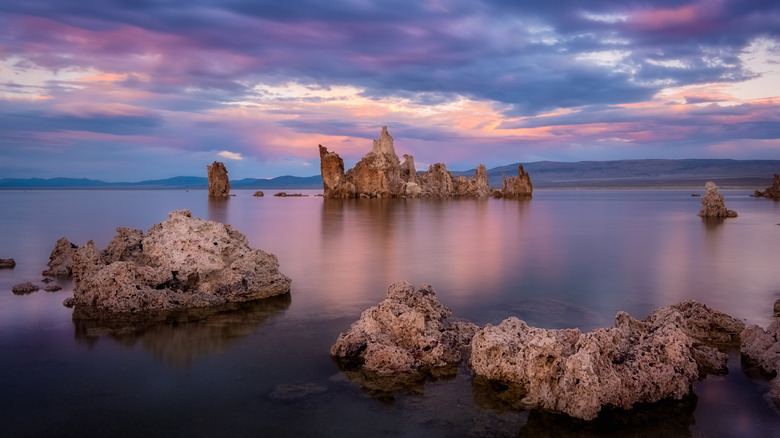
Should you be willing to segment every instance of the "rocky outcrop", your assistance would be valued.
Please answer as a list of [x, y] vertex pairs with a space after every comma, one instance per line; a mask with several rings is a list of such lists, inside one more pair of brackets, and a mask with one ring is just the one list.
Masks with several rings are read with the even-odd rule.
[[77, 245], [73, 244], [66, 238], [62, 237], [56, 242], [55, 246], [50, 255], [50, 259], [48, 263], [48, 269], [42, 272], [43, 275], [54, 276], [72, 276], [73, 257], [78, 247]]
[[141, 230], [121, 227], [117, 228], [117, 233], [105, 250], [99, 250], [92, 241], [77, 249], [73, 259], [74, 293], [64, 304], [92, 306], [116, 312], [135, 312], [156, 309], [168, 310], [192, 307], [206, 307], [231, 302], [244, 302], [286, 293], [290, 291], [290, 279], [279, 272], [277, 258], [272, 254], [248, 247], [247, 237], [229, 225], [193, 218], [188, 209], [171, 212], [167, 221], [153, 225], [145, 235]]
[[511, 176], [509, 177], [502, 173], [502, 189], [499, 191], [494, 191], [494, 197], [501, 198], [527, 197], [532, 196], [533, 188], [529, 174], [525, 172], [522, 165], [518, 165], [518, 177]]
[[262, 197], [264, 196], [264, 192], [262, 191], [257, 191], [252, 195], [255, 197]]
[[12, 293], [19, 295], [23, 295], [31, 293], [38, 291], [40, 287], [30, 282], [20, 283], [12, 286]]
[[293, 193], [289, 194], [285, 192], [278, 192], [273, 195], [275, 197], [308, 197], [308, 195], [306, 195], [299, 193]]
[[762, 197], [771, 199], [780, 200], [780, 174], [774, 174], [773, 185], [769, 187], [762, 192], [756, 189], [752, 196], [757, 198]]
[[521, 320], [511, 317], [496, 326], [488, 325], [479, 330], [472, 339], [470, 365], [476, 376], [519, 387], [520, 406], [560, 412], [586, 420], [594, 419], [605, 405], [628, 409], [638, 402], [656, 402], [663, 399], [680, 399], [691, 392], [691, 383], [700, 376], [700, 370], [724, 369], [726, 356], [701, 342], [735, 337], [739, 334], [740, 321], [692, 302], [685, 302], [678, 305], [662, 308], [643, 321], [636, 320], [624, 312], [617, 313], [614, 328], [604, 328], [583, 334], [577, 329], [555, 330], [531, 327]]
[[[773, 379], [770, 382], [770, 388], [768, 396], [772, 399], [777, 406], [780, 406], [780, 320], [776, 319], [770, 323], [766, 330], [757, 325], [751, 325], [745, 328], [741, 335], [740, 351], [743, 358], [750, 365], [758, 367], [762, 373]], [[776, 317], [777, 316], [779, 299], [775, 304], [773, 309]]]
[[11, 269], [15, 267], [16, 263], [14, 258], [9, 258], [7, 259], [0, 259], [0, 269]]
[[208, 191], [209, 197], [216, 198], [228, 198], [231, 186], [228, 177], [226, 168], [223, 163], [214, 161], [211, 165], [207, 165], [208, 187]]
[[406, 281], [389, 285], [385, 300], [363, 312], [359, 320], [354, 323], [347, 332], [341, 333], [329, 352], [333, 357], [349, 361], [380, 376], [406, 374], [459, 364], [462, 360], [462, 346], [467, 345], [476, 328], [472, 323], [452, 323], [444, 327], [444, 321], [451, 316], [451, 310], [439, 303], [431, 286], [423, 283], [415, 292], [414, 286]]
[[737, 212], [726, 208], [723, 195], [719, 194], [717, 185], [713, 182], [710, 181], [705, 184], [705, 194], [701, 201], [702, 207], [698, 215], [701, 217], [707, 217], [722, 218], [737, 217]]
[[[329, 152], [325, 146], [319, 145], [324, 193], [324, 198], [353, 198], [357, 197], [374, 198], [401, 197], [411, 198], [422, 197], [485, 197], [491, 194], [487, 173], [484, 165], [478, 166], [473, 177], [453, 176], [443, 163], [437, 163], [430, 166], [427, 172], [417, 173], [412, 155], [405, 154], [402, 164], [395, 152], [392, 138], [387, 131], [387, 127], [383, 127], [380, 138], [374, 140], [372, 149], [354, 167], [345, 172], [343, 160], [334, 152]], [[532, 191], [530, 179], [520, 165], [520, 173], [518, 177], [505, 178], [504, 187], [500, 192], [506, 197], [523, 196], [530, 196]]]

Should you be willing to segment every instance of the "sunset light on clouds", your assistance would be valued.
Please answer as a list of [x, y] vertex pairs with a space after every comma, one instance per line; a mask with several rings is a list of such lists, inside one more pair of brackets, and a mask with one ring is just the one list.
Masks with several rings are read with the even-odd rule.
[[660, 158], [780, 159], [780, 2], [765, 0], [507, 2], [486, 0], [448, 1], [310, 1], [262, 2], [247, 0], [146, 1], [142, 2], [27, 0], [0, 3], [0, 177], [86, 177], [120, 182], [204, 174], [206, 163], [224, 159], [232, 178], [261, 178], [285, 175], [309, 176], [319, 173], [318, 143], [338, 152], [350, 167], [368, 150], [384, 124], [389, 128], [399, 154], [412, 153], [418, 166], [443, 161], [452, 170], [467, 170], [482, 162], [490, 167], [519, 162]]

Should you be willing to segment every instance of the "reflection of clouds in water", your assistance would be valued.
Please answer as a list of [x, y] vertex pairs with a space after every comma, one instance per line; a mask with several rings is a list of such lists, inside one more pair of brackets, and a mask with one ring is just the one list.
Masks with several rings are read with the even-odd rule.
[[139, 343], [156, 358], [175, 366], [188, 366], [197, 358], [206, 357], [228, 348], [238, 340], [257, 331], [260, 326], [271, 318], [284, 312], [291, 303], [290, 293], [247, 303], [235, 303], [212, 308], [201, 308], [172, 312], [155, 311], [139, 314], [117, 313], [108, 312], [84, 306], [75, 306], [73, 314], [76, 340], [91, 347], [102, 337], [111, 339], [118, 344], [130, 348]]

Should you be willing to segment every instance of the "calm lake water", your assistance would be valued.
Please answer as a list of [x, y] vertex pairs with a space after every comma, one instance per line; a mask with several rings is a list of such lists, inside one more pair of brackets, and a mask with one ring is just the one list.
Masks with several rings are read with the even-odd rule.
[[[763, 395], [768, 388], [767, 380], [742, 369], [738, 351], [731, 351], [728, 376], [710, 376], [694, 385], [695, 397], [678, 403], [664, 403], [584, 424], [555, 415], [511, 409], [484, 385], [474, 382], [465, 365], [454, 376], [388, 389], [339, 369], [329, 356], [329, 348], [363, 310], [383, 300], [387, 285], [400, 280], [433, 284], [439, 300], [453, 310], [453, 318], [494, 325], [512, 314], [540, 327], [592, 329], [613, 324], [614, 315], [622, 309], [641, 319], [658, 307], [692, 298], [746, 321], [766, 326], [771, 321], [773, 302], [780, 297], [780, 271], [777, 260], [780, 243], [780, 202], [749, 198], [750, 191], [723, 191], [728, 207], [739, 212], [740, 217], [712, 223], [696, 216], [701, 204], [689, 191], [537, 191], [532, 200], [326, 200], [313, 196], [300, 198], [252, 197], [252, 191], [238, 191], [227, 201], [208, 201], [205, 191], [0, 191], [0, 258], [15, 257], [16, 269], [0, 271], [0, 432], [4, 436], [383, 436], [780, 436], [780, 413]], [[120, 226], [144, 229], [167, 219], [167, 212], [185, 208], [202, 218], [231, 224], [249, 237], [250, 245], [277, 254], [283, 272], [293, 279], [291, 295], [247, 305], [179, 315], [156, 315], [143, 321], [77, 314], [60, 303], [73, 292], [71, 280], [57, 280], [63, 290], [15, 296], [10, 287], [25, 280], [39, 283], [55, 241], [64, 236], [80, 246], [92, 238], [103, 249]]]

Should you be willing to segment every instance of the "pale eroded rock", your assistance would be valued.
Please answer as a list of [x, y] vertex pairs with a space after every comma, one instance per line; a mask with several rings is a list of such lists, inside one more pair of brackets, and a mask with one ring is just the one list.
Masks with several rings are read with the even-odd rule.
[[702, 217], [711, 217], [722, 218], [737, 217], [737, 212], [726, 208], [723, 195], [719, 194], [717, 185], [713, 182], [710, 181], [705, 184], [705, 194], [701, 200], [702, 207], [698, 215]]
[[72, 276], [73, 257], [78, 247], [70, 242], [67, 238], [63, 237], [56, 242], [55, 246], [50, 255], [50, 259], [48, 263], [48, 268], [42, 272], [43, 275], [54, 276]]
[[756, 189], [752, 197], [762, 197], [776, 200], [780, 199], [780, 174], [774, 174], [773, 185], [767, 188], [763, 192]]
[[74, 296], [66, 300], [65, 305], [87, 305], [118, 312], [130, 312], [154, 309], [171, 309], [212, 306], [230, 302], [243, 302], [286, 293], [290, 291], [290, 279], [279, 272], [275, 255], [249, 247], [246, 236], [228, 225], [192, 217], [189, 209], [171, 212], [167, 221], [153, 225], [145, 235], [141, 230], [119, 227], [116, 236], [102, 252], [91, 241], [76, 250], [73, 267]]
[[377, 305], [366, 310], [347, 332], [341, 333], [330, 351], [332, 356], [354, 362], [380, 376], [410, 373], [459, 364], [462, 360], [462, 346], [466, 344], [477, 328], [471, 323], [454, 323], [444, 327], [444, 321], [452, 314], [448, 308], [439, 303], [431, 286], [423, 283], [417, 291], [409, 282], [397, 282], [388, 287], [387, 298]]
[[753, 364], [759, 367], [762, 372], [771, 378], [769, 396], [780, 407], [780, 320], [775, 319], [765, 330], [757, 325], [751, 325], [745, 328], [741, 335], [741, 341], [740, 350], [743, 357]]

